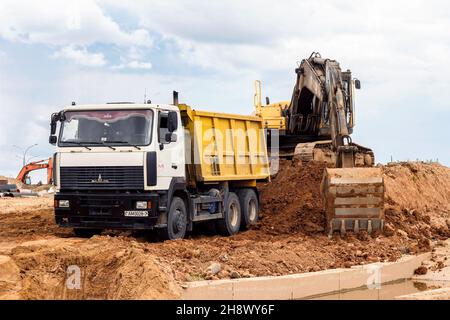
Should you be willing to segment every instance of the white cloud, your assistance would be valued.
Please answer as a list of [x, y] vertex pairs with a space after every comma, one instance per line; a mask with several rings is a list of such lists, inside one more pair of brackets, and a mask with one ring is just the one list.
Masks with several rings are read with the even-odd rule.
[[142, 62], [134, 60], [123, 64], [115, 65], [117, 66], [112, 66], [112, 69], [144, 69], [148, 70], [152, 68], [152, 64], [149, 62]]
[[[434, 0], [432, 7], [426, 0], [398, 1], [359, 1], [356, 6], [353, 0], [334, 2], [322, 0], [282, 1], [258, 0], [223, 2], [201, 2], [193, 0], [164, 2], [158, 1], [138, 2], [131, 4], [115, 0], [100, 0], [105, 8], [118, 8], [137, 17], [143, 27], [159, 33], [163, 40], [175, 42], [178, 58], [191, 65], [222, 73], [233, 73], [258, 72], [263, 75], [268, 73], [293, 72], [296, 61], [308, 57], [312, 51], [319, 51], [326, 57], [337, 59], [344, 68], [351, 68], [362, 81], [369, 85], [364, 88], [378, 89], [393, 98], [405, 96], [415, 89], [426, 93], [436, 102], [435, 108], [445, 108], [442, 90], [436, 87], [450, 87], [450, 65], [444, 61], [450, 49], [450, 22], [446, 13], [450, 11], [450, 1]], [[284, 80], [279, 77], [276, 81], [292, 82], [292, 76], [287, 75]], [[170, 23], [174, 17], [181, 17]]]
[[5, 64], [7, 59], [7, 54], [4, 52], [0, 50], [0, 65]]
[[137, 70], [139, 69], [148, 70], [153, 67], [151, 62], [147, 61], [143, 61], [145, 58], [145, 54], [144, 50], [136, 46], [132, 46], [128, 48], [126, 53], [120, 57], [121, 63], [113, 66], [110, 68], [115, 70], [128, 69], [133, 69]]
[[79, 65], [89, 67], [99, 67], [103, 66], [107, 63], [103, 54], [101, 53], [89, 53], [86, 48], [80, 47], [70, 46], [66, 46], [61, 49], [55, 53], [54, 53], [53, 57], [58, 58], [62, 58], [67, 59]]
[[29, 1], [1, 0], [0, 5], [0, 36], [8, 40], [29, 43], [41, 43], [53, 45], [89, 45], [95, 43], [109, 43], [122, 46], [137, 45], [149, 47], [153, 46], [153, 40], [146, 29], [138, 29], [127, 31], [123, 30], [113, 19], [105, 14], [98, 4], [91, 0], [79, 0], [61, 1], [57, 0]]

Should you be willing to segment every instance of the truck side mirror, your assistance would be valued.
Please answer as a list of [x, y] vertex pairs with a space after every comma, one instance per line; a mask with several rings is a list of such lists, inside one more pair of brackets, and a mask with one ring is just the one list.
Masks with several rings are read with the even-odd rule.
[[173, 132], [177, 130], [178, 126], [178, 121], [177, 112], [173, 111], [170, 111], [168, 114], [168, 130], [169, 132]]
[[170, 143], [171, 142], [176, 142], [177, 140], [177, 135], [175, 133], [169, 132], [170, 133], [166, 133], [165, 137], [165, 141]]
[[356, 79], [354, 80], [355, 86], [356, 89], [361, 89], [361, 84], [360, 80]]
[[51, 117], [51, 121], [50, 125], [51, 131], [51, 135], [54, 135], [56, 133], [57, 123], [59, 116], [57, 113], [53, 113]]
[[49, 143], [53, 145], [55, 145], [57, 141], [57, 137], [54, 135], [50, 135], [49, 138]]

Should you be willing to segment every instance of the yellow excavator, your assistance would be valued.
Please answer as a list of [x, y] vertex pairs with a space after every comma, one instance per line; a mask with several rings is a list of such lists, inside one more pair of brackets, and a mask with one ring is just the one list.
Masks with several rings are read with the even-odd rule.
[[384, 184], [381, 169], [373, 167], [375, 162], [373, 150], [352, 142], [351, 136], [354, 127], [355, 101], [355, 89], [360, 89], [361, 85], [359, 79], [353, 79], [350, 70], [342, 71], [338, 62], [334, 60], [322, 58], [319, 53], [313, 52], [309, 58], [301, 61], [295, 70], [297, 77], [291, 100], [271, 103], [268, 97], [264, 106], [261, 100], [261, 81], [255, 81], [255, 94], [254, 98], [255, 114], [262, 118], [267, 134], [268, 149], [272, 156], [276, 155], [288, 158], [296, 157], [304, 161], [322, 161], [334, 164], [334, 168], [325, 169], [321, 187], [327, 219], [327, 229], [330, 237], [336, 231], [340, 231], [341, 236], [350, 230], [358, 233], [363, 230], [370, 233], [376, 230], [382, 231], [384, 223]]

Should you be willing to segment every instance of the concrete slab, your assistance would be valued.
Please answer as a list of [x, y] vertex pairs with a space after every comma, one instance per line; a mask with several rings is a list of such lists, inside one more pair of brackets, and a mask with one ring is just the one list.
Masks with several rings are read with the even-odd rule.
[[214, 281], [197, 281], [188, 283], [186, 288], [183, 290], [182, 299], [187, 300], [233, 300], [233, 282], [226, 280], [216, 280]]
[[332, 269], [330, 270], [324, 270], [324, 271], [302, 274], [297, 276], [293, 275], [292, 284], [293, 286], [291, 299], [302, 299], [311, 296], [324, 294], [328, 292], [339, 291], [340, 289], [340, 274], [344, 269]]
[[431, 253], [426, 253], [416, 256], [408, 256], [402, 257], [399, 261], [392, 263], [384, 264], [382, 268], [382, 282], [388, 282], [395, 281], [399, 279], [404, 279], [413, 277], [414, 272], [423, 262], [427, 260], [431, 257]]
[[356, 266], [349, 269], [335, 269], [299, 274], [276, 277], [261, 277], [242, 279], [207, 281], [199, 281], [186, 283], [182, 295], [182, 299], [200, 299], [204, 300], [217, 299], [247, 299], [251, 300], [268, 299], [278, 300], [293, 299], [304, 299], [331, 293], [338, 293], [347, 290], [360, 288], [364, 290], [364, 298], [371, 299], [378, 299], [380, 294], [379, 290], [366, 290], [368, 287], [376, 289], [380, 284], [413, 277], [414, 270], [430, 257], [429, 252], [416, 256], [406, 256], [396, 262], [388, 263], [378, 263], [361, 266]]

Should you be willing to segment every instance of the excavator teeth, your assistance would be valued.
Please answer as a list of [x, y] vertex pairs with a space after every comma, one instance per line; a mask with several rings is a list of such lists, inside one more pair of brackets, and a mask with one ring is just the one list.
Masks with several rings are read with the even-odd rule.
[[346, 232], [345, 221], [346, 220], [341, 220], [340, 232], [341, 236], [344, 236]]
[[358, 219], [354, 221], [354, 233], [359, 233], [359, 221]]
[[381, 169], [377, 168], [337, 168], [335, 169], [327, 168], [324, 173], [321, 187], [330, 235], [335, 231], [340, 231], [342, 236], [348, 231], [352, 231], [358, 233], [363, 230], [371, 233], [376, 230], [382, 231], [384, 224], [384, 184]]

